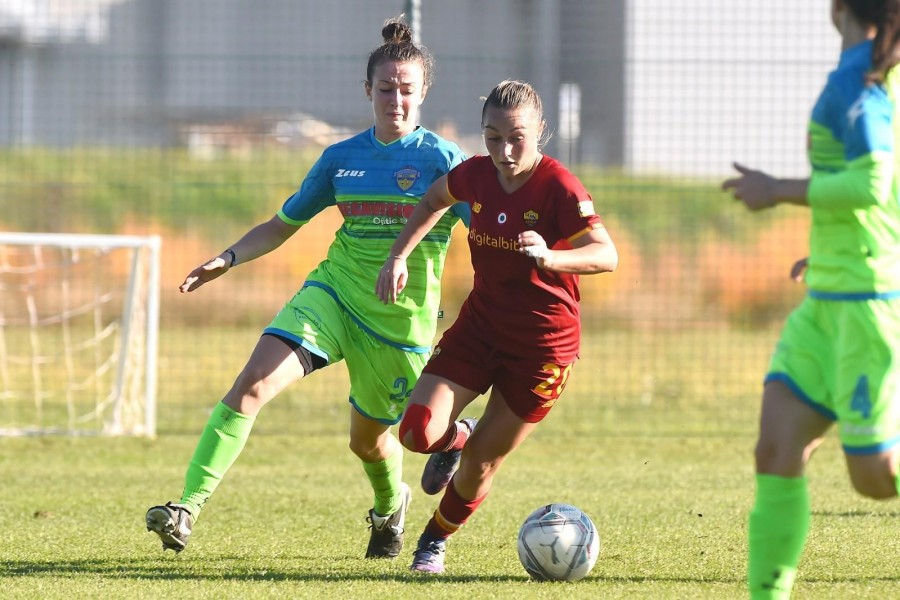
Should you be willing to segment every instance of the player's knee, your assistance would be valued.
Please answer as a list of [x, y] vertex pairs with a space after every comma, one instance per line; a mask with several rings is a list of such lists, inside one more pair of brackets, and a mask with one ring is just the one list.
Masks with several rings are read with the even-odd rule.
[[879, 500], [894, 498], [898, 495], [896, 484], [892, 481], [888, 482], [882, 481], [853, 481], [854, 487], [858, 493], [868, 498]]
[[757, 473], [764, 473], [788, 477], [798, 477], [803, 472], [813, 445], [805, 447], [794, 440], [778, 439], [777, 437], [763, 434], [758, 440], [754, 451], [754, 455]]
[[262, 408], [272, 396], [265, 387], [264, 382], [245, 377], [243, 372], [235, 382], [231, 389], [227, 392], [223, 399], [224, 403], [236, 411], [242, 414], [254, 416], [259, 413]]
[[380, 459], [379, 449], [376, 443], [371, 440], [365, 439], [358, 439], [351, 436], [351, 438], [348, 445], [350, 449], [357, 457], [366, 462], [376, 462]]
[[230, 392], [234, 396], [243, 396], [252, 401], [263, 404], [273, 397], [276, 392], [269, 378], [270, 373], [262, 366], [251, 361], [245, 366], [236, 379]]
[[898, 496], [898, 484], [896, 475], [890, 472], [865, 470], [851, 470], [850, 474], [851, 480], [855, 490], [860, 494], [866, 497], [877, 500], [888, 499]]
[[427, 451], [430, 445], [427, 437], [426, 430], [431, 418], [431, 412], [428, 407], [416, 404], [410, 404], [406, 410], [400, 423], [399, 430], [399, 437], [402, 445], [406, 448], [414, 452], [423, 453]]
[[848, 470], [852, 484], [857, 492], [866, 497], [874, 499], [888, 499], [898, 495], [897, 467], [892, 452], [867, 455], [851, 454], [846, 455]]
[[765, 438], [760, 437], [754, 449], [754, 455], [757, 472], [772, 472], [777, 462], [778, 450], [777, 445]]

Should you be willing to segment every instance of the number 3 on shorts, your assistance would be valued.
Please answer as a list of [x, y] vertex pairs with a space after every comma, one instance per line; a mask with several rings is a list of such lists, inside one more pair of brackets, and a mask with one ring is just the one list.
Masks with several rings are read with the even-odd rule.
[[536, 394], [550, 398], [556, 398], [561, 394], [571, 371], [572, 365], [567, 365], [564, 367], [551, 363], [542, 364], [542, 370], [550, 374], [546, 379], [536, 386], [533, 390]]

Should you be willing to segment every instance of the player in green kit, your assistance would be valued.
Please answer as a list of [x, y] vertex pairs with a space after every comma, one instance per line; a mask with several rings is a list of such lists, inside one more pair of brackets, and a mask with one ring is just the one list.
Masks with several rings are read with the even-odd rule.
[[273, 251], [322, 210], [335, 205], [345, 219], [324, 259], [265, 330], [241, 373], [210, 417], [187, 469], [181, 500], [151, 507], [146, 514], [147, 529], [159, 535], [164, 549], [183, 550], [202, 508], [243, 449], [258, 411], [291, 382], [344, 359], [350, 376], [350, 448], [363, 463], [374, 493], [374, 505], [368, 516], [371, 532], [366, 557], [396, 557], [402, 548], [404, 521], [412, 493], [401, 479], [402, 447], [389, 429], [400, 420], [410, 394], [427, 359], [435, 332], [440, 296], [440, 280], [452, 227], [469, 214], [464, 211], [446, 215], [422, 249], [407, 260], [422, 280], [402, 303], [384, 305], [371, 293], [381, 267], [396, 236], [430, 184], [464, 159], [461, 149], [417, 124], [419, 109], [431, 81], [432, 57], [413, 42], [409, 27], [399, 18], [387, 22], [382, 31], [385, 43], [370, 54], [364, 88], [373, 106], [374, 127], [326, 149], [300, 186], [272, 219], [255, 227], [218, 256], [191, 271], [179, 289], [187, 293], [241, 265]]
[[[787, 320], [765, 379], [758, 441], [756, 448], [756, 499], [749, 518], [749, 588], [751, 598], [789, 598], [810, 525], [810, 503], [804, 471], [809, 459], [830, 426], [836, 421], [852, 484], [860, 494], [877, 500], [898, 496], [900, 447], [900, 209], [897, 142], [900, 130], [900, 69], [895, 68], [900, 56], [900, 0], [832, 0], [832, 19], [842, 38], [841, 56], [813, 109], [808, 131], [811, 176], [800, 180], [779, 179], [736, 164], [739, 176], [722, 184], [752, 211], [784, 203], [807, 205], [811, 210], [810, 254], [805, 267], [809, 294]], [[795, 277], [804, 267], [802, 260], [791, 273]]]

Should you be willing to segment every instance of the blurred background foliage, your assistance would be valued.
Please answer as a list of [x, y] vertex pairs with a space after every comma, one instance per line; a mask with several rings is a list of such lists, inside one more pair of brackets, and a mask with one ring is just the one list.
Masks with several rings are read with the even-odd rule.
[[[270, 218], [297, 187], [317, 157], [318, 150], [259, 149], [246, 154], [199, 158], [182, 149], [35, 149], [0, 150], [0, 193], [9, 209], [1, 212], [0, 223], [4, 229], [26, 231], [160, 234], [163, 238], [163, 323], [187, 323], [204, 314], [204, 325], [260, 322], [270, 316], [323, 257], [341, 218], [335, 208], [318, 216], [282, 248], [252, 266], [234, 271], [237, 286], [214, 285], [189, 302], [175, 302], [173, 291], [187, 272], [237, 239], [254, 224]], [[788, 279], [789, 266], [806, 251], [806, 216], [802, 210], [782, 209], [751, 215], [720, 190], [720, 181], [628, 175], [614, 170], [586, 167], [574, 169], [593, 197], [620, 251], [620, 269], [612, 276], [582, 277], [585, 314], [611, 318], [605, 327], [678, 327], [686, 323], [755, 326], [781, 318], [798, 297], [800, 287]], [[447, 265], [444, 294], [450, 318], [469, 289], [471, 276], [463, 226], [458, 227]], [[224, 297], [236, 310], [213, 310]]]

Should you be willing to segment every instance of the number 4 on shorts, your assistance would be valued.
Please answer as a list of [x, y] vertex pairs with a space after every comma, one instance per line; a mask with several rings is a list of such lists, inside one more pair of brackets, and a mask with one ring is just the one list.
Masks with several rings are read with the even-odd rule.
[[866, 375], [862, 375], [858, 380], [851, 401], [851, 409], [859, 412], [866, 419], [870, 418], [872, 408], [869, 389], [868, 379]]

